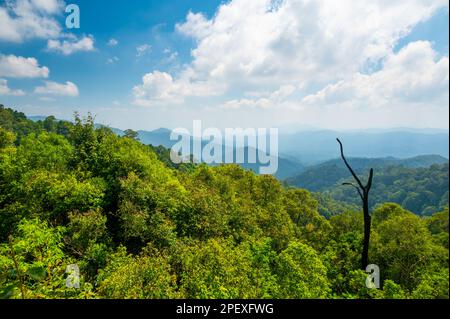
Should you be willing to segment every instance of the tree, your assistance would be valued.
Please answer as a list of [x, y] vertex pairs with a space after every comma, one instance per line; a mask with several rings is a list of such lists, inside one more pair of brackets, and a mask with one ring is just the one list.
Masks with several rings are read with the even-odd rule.
[[373, 258], [382, 270], [382, 278], [392, 280], [399, 284], [405, 289], [412, 291], [417, 289], [418, 285], [427, 280], [428, 277], [432, 277], [444, 267], [448, 266], [448, 250], [434, 243], [430, 231], [428, 230], [426, 220], [422, 219], [414, 214], [403, 209], [399, 206], [394, 204], [384, 204], [378, 208], [374, 213], [374, 237], [371, 246], [373, 253]]
[[63, 241], [64, 227], [50, 227], [47, 222], [37, 219], [23, 219], [17, 227], [16, 231], [9, 236], [8, 243], [0, 243], [0, 297], [29, 299], [73, 297], [77, 298], [94, 297], [89, 291], [93, 286], [83, 282], [83, 278], [80, 278], [80, 289], [76, 289], [67, 287], [65, 277], [66, 265], [72, 264], [73, 260], [65, 255]]
[[43, 128], [48, 132], [56, 132], [57, 128], [57, 121], [55, 117], [53, 116], [48, 116], [43, 122]]
[[368, 264], [368, 255], [370, 236], [371, 221], [371, 217], [369, 211], [369, 193], [372, 186], [373, 174], [373, 170], [371, 167], [368, 179], [367, 184], [363, 185], [361, 181], [347, 161], [344, 155], [343, 146], [340, 140], [338, 138], [337, 140], [340, 146], [341, 156], [346, 166], [349, 170], [353, 177], [356, 181], [358, 185], [354, 185], [353, 183], [345, 183], [342, 185], [348, 185], [354, 187], [358, 192], [363, 204], [364, 224], [364, 235], [363, 248], [361, 262], [361, 266], [362, 270], [365, 270]]
[[8, 146], [12, 146], [16, 138], [14, 133], [11, 132], [0, 127], [0, 149], [4, 148]]
[[279, 278], [280, 294], [278, 297], [286, 299], [295, 298], [293, 299], [304, 298], [326, 298], [330, 292], [329, 285], [326, 274], [326, 268], [313, 248], [299, 242], [292, 241], [286, 249], [280, 253], [276, 261], [275, 272]]
[[138, 134], [139, 133], [135, 131], [130, 129], [128, 129], [124, 131], [124, 137], [130, 138], [135, 140], [139, 140]]
[[171, 272], [171, 268], [167, 257], [148, 247], [144, 249], [141, 255], [135, 256], [128, 254], [125, 247], [119, 246], [116, 253], [112, 254], [109, 258], [107, 266], [100, 271], [97, 279], [99, 292], [107, 298], [128, 299], [150, 299], [155, 298], [160, 299], [180, 297], [176, 290], [176, 278]]

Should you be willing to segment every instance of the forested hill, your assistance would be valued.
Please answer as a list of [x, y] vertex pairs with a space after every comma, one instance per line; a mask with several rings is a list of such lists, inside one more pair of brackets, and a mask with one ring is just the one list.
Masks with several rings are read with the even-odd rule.
[[[312, 191], [323, 191], [335, 186], [340, 180], [351, 177], [350, 173], [341, 159], [334, 159], [320, 164], [307, 167], [303, 172], [295, 176], [290, 177], [285, 181], [290, 185], [306, 188]], [[448, 159], [438, 155], [423, 155], [405, 159], [398, 159], [390, 157], [386, 158], [350, 158], [348, 159], [356, 173], [365, 175], [371, 167], [378, 171], [382, 171], [391, 166], [395, 166], [409, 168], [426, 168], [436, 164], [443, 164], [448, 163]]]
[[[377, 203], [392, 202], [398, 203], [417, 214], [428, 215], [440, 210], [448, 205], [449, 187], [448, 183], [449, 175], [448, 159], [435, 155], [429, 156], [420, 156], [408, 159], [395, 159], [391, 158], [375, 159], [349, 158], [349, 161], [357, 174], [367, 176], [370, 168], [374, 168], [375, 174], [373, 188], [370, 199], [371, 207]], [[305, 188], [311, 191], [324, 193], [335, 200], [356, 204], [359, 204], [359, 199], [356, 195], [353, 188], [342, 186], [342, 183], [351, 181], [352, 177], [341, 160], [332, 160], [309, 168], [304, 172], [292, 178], [287, 179], [286, 183], [298, 187]]]
[[[327, 219], [319, 214], [319, 203], [308, 190], [285, 187], [274, 177], [265, 175], [259, 176], [236, 165], [208, 166], [173, 166], [160, 161], [164, 154], [134, 139], [131, 133], [121, 137], [105, 127], [96, 128], [92, 116], [85, 119], [75, 117], [74, 123], [55, 121], [53, 117], [37, 122], [28, 121], [25, 115], [0, 106], [0, 298], [375, 298], [449, 298], [448, 255], [448, 208], [427, 218], [417, 216], [397, 204], [385, 203], [372, 212], [372, 234], [369, 261], [382, 269], [381, 289], [369, 289], [366, 285], [367, 274], [360, 267], [363, 232], [361, 212], [344, 211]], [[79, 288], [68, 286], [66, 268], [70, 265], [77, 265], [81, 277]], [[320, 205], [326, 204], [327, 198], [322, 197]], [[398, 185], [397, 191], [401, 191], [404, 185]]]

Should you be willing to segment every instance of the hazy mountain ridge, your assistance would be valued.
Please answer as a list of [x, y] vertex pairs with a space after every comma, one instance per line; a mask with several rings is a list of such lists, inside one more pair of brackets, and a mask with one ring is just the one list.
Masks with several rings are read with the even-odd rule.
[[[308, 189], [312, 191], [322, 191], [334, 186], [342, 179], [351, 177], [350, 173], [341, 159], [337, 158], [320, 164], [308, 167], [301, 174], [286, 179], [286, 184]], [[365, 176], [370, 168], [377, 170], [383, 170], [389, 167], [393, 166], [409, 168], [426, 168], [436, 164], [440, 165], [448, 163], [448, 159], [439, 155], [423, 155], [405, 159], [400, 159], [392, 157], [382, 158], [347, 158], [350, 164], [357, 174], [361, 174]]]
[[[296, 176], [303, 173], [307, 175], [311, 173], [307, 166], [314, 170], [314, 165], [321, 163], [328, 165], [332, 163], [339, 153], [339, 149], [335, 139], [339, 136], [344, 144], [346, 154], [350, 157], [354, 157], [354, 165], [359, 166], [359, 157], [365, 163], [375, 166], [388, 164], [393, 165], [403, 165], [407, 167], [425, 167], [435, 163], [442, 163], [445, 157], [449, 157], [449, 134], [445, 130], [435, 129], [391, 128], [393, 129], [370, 129], [358, 131], [348, 131], [342, 132], [330, 130], [310, 129], [288, 134], [279, 134], [279, 168], [276, 177], [280, 179], [289, 179], [290, 183], [297, 184], [295, 180]], [[171, 129], [161, 128], [151, 131], [137, 130], [139, 140], [144, 144], [156, 146], [163, 146], [170, 149], [177, 141], [170, 140]], [[242, 167], [258, 172], [259, 164], [243, 163]], [[46, 116], [29, 116], [28, 118], [34, 121], [44, 121]], [[124, 135], [124, 130], [107, 126], [120, 136]], [[202, 146], [206, 145], [210, 141], [202, 141]], [[336, 172], [332, 170], [330, 177], [335, 176]], [[309, 187], [315, 189], [313, 180]], [[96, 124], [97, 127], [104, 126], [103, 124]], [[339, 160], [334, 161], [342, 166]], [[335, 182], [335, 178], [331, 178], [331, 182]], [[325, 166], [320, 169], [330, 169]], [[228, 152], [224, 147], [223, 153]]]
[[381, 133], [374, 133], [363, 131], [358, 132], [317, 131], [309, 132], [302, 132], [294, 134], [280, 136], [279, 150], [281, 155], [288, 155], [293, 156], [305, 164], [315, 164], [319, 162], [336, 158], [339, 153], [339, 148], [335, 138], [339, 137], [344, 144], [346, 155], [353, 157], [361, 157], [376, 158], [385, 157], [408, 158], [420, 155], [434, 154], [449, 158], [449, 133], [434, 133], [430, 134], [426, 133], [405, 131], [401, 131]]
[[[449, 194], [448, 180], [449, 172], [449, 164], [447, 159], [436, 155], [432, 155], [403, 159], [384, 158], [380, 159], [348, 158], [350, 164], [362, 180], [366, 180], [370, 166], [374, 168], [374, 179], [369, 203], [372, 209], [378, 204], [386, 202], [394, 202], [419, 215], [428, 215], [448, 206]], [[287, 179], [285, 183], [289, 185], [321, 193], [328, 198], [353, 205], [360, 205], [360, 200], [354, 188], [342, 185], [343, 182], [353, 182], [352, 176], [339, 158], [306, 169], [303, 173]]]

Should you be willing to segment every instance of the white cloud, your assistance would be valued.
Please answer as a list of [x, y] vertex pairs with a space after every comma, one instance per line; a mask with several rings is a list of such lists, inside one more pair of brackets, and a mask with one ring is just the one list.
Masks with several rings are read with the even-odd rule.
[[[233, 0], [220, 6], [211, 20], [199, 13], [188, 13], [185, 22], [177, 25], [175, 30], [197, 41], [192, 53], [192, 62], [176, 75], [166, 74], [163, 86], [157, 81], [145, 81], [134, 89], [135, 97], [139, 99], [139, 104], [152, 104], [152, 100], [161, 100], [162, 95], [167, 103], [183, 101], [186, 97], [222, 95], [268, 91], [267, 96], [260, 99], [237, 99], [228, 105], [235, 108], [249, 105], [267, 107], [267, 100], [274, 101], [269, 96], [284, 86], [297, 88], [304, 94], [314, 94], [314, 90], [349, 79], [390, 57], [397, 42], [411, 31], [414, 26], [430, 18], [439, 8], [448, 6], [448, 0], [399, 0], [395, 1], [375, 0], [360, 1], [348, 0], [335, 1], [329, 0], [287, 0], [281, 1], [263, 0], [257, 1]], [[155, 76], [158, 71], [152, 71], [145, 76]]]
[[291, 85], [282, 85], [278, 90], [274, 92], [270, 95], [270, 99], [276, 101], [280, 101], [290, 96], [295, 92], [296, 88], [295, 86]]
[[1, 79], [0, 77], [0, 97], [1, 95], [6, 96], [6, 95], [15, 96], [21, 96], [25, 95], [25, 92], [21, 90], [13, 90], [8, 87], [8, 84], [6, 79]]
[[435, 104], [448, 105], [449, 95], [448, 89], [449, 83], [449, 60], [447, 56], [439, 58], [428, 41], [417, 41], [409, 44], [396, 54], [392, 54], [387, 57], [381, 70], [371, 74], [356, 73], [350, 79], [341, 81], [327, 86], [318, 92], [307, 96], [302, 100], [302, 104], [318, 106], [323, 105], [336, 105], [356, 107], [372, 107], [395, 106], [401, 104], [416, 104], [421, 103], [430, 105]]
[[112, 38], [108, 41], [107, 45], [108, 43], [108, 46], [112, 46], [110, 47], [116, 46], [118, 45], [118, 41], [116, 39]]
[[136, 56], [139, 57], [143, 56], [144, 55], [152, 49], [151, 45], [147, 44], [143, 44], [137, 47], [136, 48]]
[[70, 39], [61, 41], [59, 40], [48, 40], [47, 47], [48, 51], [53, 51], [61, 53], [64, 55], [70, 55], [77, 52], [86, 51], [95, 51], [94, 43], [94, 39], [92, 35], [87, 35], [89, 36], [84, 36], [80, 39], [74, 38], [76, 39]]
[[313, 82], [334, 80], [341, 75], [355, 72], [366, 64], [384, 57], [390, 53], [396, 41], [410, 30], [412, 26], [429, 17], [432, 12], [447, 1], [413, 1], [409, 0], [388, 2], [384, 1], [354, 1], [350, 0], [338, 1], [309, 1], [285, 0], [276, 8], [272, 9], [273, 1], [269, 0], [256, 1], [236, 0], [228, 4], [222, 5], [213, 19], [207, 21], [197, 15], [189, 14], [185, 23], [178, 26], [178, 30], [198, 41], [198, 45], [192, 52], [194, 60], [192, 66], [196, 73], [208, 74], [210, 78], [223, 78], [233, 80], [243, 78], [248, 82], [264, 83], [277, 81], [278, 86], [284, 82]]
[[[396, 53], [392, 53], [386, 57], [380, 69], [370, 74], [365, 74], [357, 72], [346, 79], [327, 85], [323, 88], [300, 99], [294, 98], [298, 88], [291, 86], [285, 86], [272, 93], [264, 92], [247, 92], [247, 96], [254, 96], [255, 98], [232, 99], [220, 105], [219, 109], [232, 110], [272, 109], [290, 112], [291, 116], [300, 115], [311, 123], [319, 122], [320, 117], [326, 121], [328, 126], [334, 120], [338, 123], [346, 122], [340, 118], [353, 119], [358, 122], [373, 126], [383, 126], [390, 121], [396, 125], [401, 125], [412, 121], [412, 117], [417, 114], [416, 122], [424, 121], [440, 123], [436, 118], [442, 113], [448, 113], [449, 95], [449, 58], [445, 56], [441, 57], [434, 51], [430, 42], [426, 41], [416, 41], [409, 44]], [[430, 110], [427, 117], [423, 115], [427, 109]], [[345, 123], [347, 127], [355, 124]], [[370, 118], [370, 123], [364, 121]]]
[[0, 6], [0, 40], [16, 42], [21, 42], [26, 39], [37, 38], [42, 38], [46, 39], [58, 36], [61, 31], [61, 27], [53, 15], [62, 10], [63, 1], [55, 0], [7, 0], [4, 6]]
[[63, 1], [55, 0], [31, 0], [31, 2], [37, 9], [50, 14], [54, 14], [58, 13], [59, 10], [61, 10], [64, 3]]
[[0, 76], [4, 77], [17, 78], [38, 78], [40, 77], [47, 78], [49, 74], [49, 70], [46, 66], [40, 67], [38, 61], [34, 58], [27, 58], [19, 56], [11, 55], [0, 55]]
[[269, 99], [265, 98], [255, 99], [247, 99], [243, 98], [245, 99], [233, 100], [227, 101], [227, 102], [220, 106], [220, 108], [227, 109], [231, 109], [250, 108], [258, 108], [265, 109], [269, 108], [273, 106], [273, 102]]
[[177, 92], [182, 88], [173, 82], [173, 78], [168, 73], [156, 71], [156, 72], [147, 74], [143, 76], [142, 81], [142, 85], [135, 86], [133, 89], [133, 93], [135, 98], [135, 104], [142, 106], [150, 106], [156, 104], [154, 103], [169, 101], [175, 102], [179, 102], [182, 100], [176, 99]]
[[189, 12], [186, 18], [186, 23], [176, 25], [176, 29], [181, 33], [196, 38], [204, 38], [212, 33], [213, 21], [207, 19], [203, 14], [199, 13], [195, 13]]
[[259, 96], [261, 98], [254, 99], [250, 99], [246, 98], [237, 100], [231, 100], [224, 103], [220, 108], [225, 109], [255, 108], [267, 109], [274, 106], [279, 105], [285, 102], [287, 98], [291, 96], [296, 90], [296, 87], [292, 85], [283, 85], [277, 90], [271, 93], [265, 92], [246, 92], [247, 95]]
[[155, 71], [144, 75], [142, 79], [142, 84], [138, 85], [133, 88], [134, 104], [141, 106], [151, 106], [162, 103], [167, 104], [175, 104], [183, 102], [185, 97], [190, 96], [208, 96], [215, 93], [218, 94], [224, 90], [219, 85], [215, 85], [207, 82], [199, 81], [192, 83], [187, 79], [174, 80], [172, 76], [165, 72]]
[[77, 86], [73, 83], [68, 81], [64, 84], [62, 84], [55, 82], [49, 81], [45, 81], [45, 86], [40, 86], [35, 88], [34, 92], [38, 94], [47, 95], [66, 96], [75, 97], [79, 95], [79, 92]]

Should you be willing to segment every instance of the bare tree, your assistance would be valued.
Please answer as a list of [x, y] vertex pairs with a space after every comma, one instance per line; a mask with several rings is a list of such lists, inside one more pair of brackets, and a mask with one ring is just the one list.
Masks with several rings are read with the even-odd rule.
[[340, 146], [341, 156], [346, 166], [349, 170], [353, 177], [356, 181], [357, 185], [350, 183], [344, 183], [342, 184], [354, 187], [357, 191], [361, 199], [363, 204], [364, 224], [364, 237], [361, 264], [362, 269], [365, 270], [368, 264], [368, 254], [370, 237], [371, 223], [371, 217], [369, 211], [369, 192], [371, 188], [372, 184], [373, 176], [373, 170], [371, 167], [368, 179], [367, 184], [363, 185], [361, 181], [347, 161], [344, 155], [343, 146], [340, 140], [338, 138], [337, 140]]

